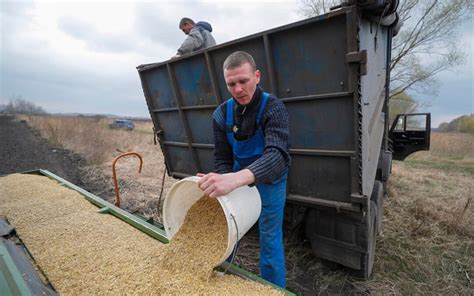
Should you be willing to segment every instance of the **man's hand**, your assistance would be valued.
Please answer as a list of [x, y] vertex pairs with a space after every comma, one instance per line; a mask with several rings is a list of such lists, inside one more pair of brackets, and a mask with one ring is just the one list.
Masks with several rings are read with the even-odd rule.
[[210, 197], [216, 197], [227, 194], [237, 188], [242, 186], [247, 185], [254, 183], [255, 178], [252, 172], [248, 169], [245, 169], [235, 173], [224, 174], [210, 173], [205, 175], [201, 174], [197, 175], [202, 178], [198, 182], [200, 189], [203, 190], [206, 195]]
[[173, 59], [181, 57], [181, 55], [179, 54], [177, 54], [171, 57], [171, 59]]

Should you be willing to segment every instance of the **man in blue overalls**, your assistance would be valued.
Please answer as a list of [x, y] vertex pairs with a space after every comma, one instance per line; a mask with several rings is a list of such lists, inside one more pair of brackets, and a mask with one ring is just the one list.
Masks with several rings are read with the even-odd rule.
[[283, 103], [276, 97], [263, 91], [258, 85], [260, 81], [260, 71], [256, 69], [256, 65], [252, 56], [246, 52], [238, 51], [228, 56], [223, 65], [225, 82], [232, 97], [218, 107], [213, 114], [213, 124], [215, 143], [214, 157], [215, 161], [215, 172], [203, 175], [199, 182], [199, 186], [208, 196], [213, 197], [224, 195], [241, 186], [255, 184], [261, 196], [262, 208], [259, 220], [260, 244], [260, 270], [263, 278], [283, 288], [286, 286], [285, 270], [285, 259], [283, 250], [282, 231], [283, 215], [286, 196], [286, 188], [288, 169], [291, 159], [289, 153], [288, 137], [289, 133], [288, 118], [288, 113]]

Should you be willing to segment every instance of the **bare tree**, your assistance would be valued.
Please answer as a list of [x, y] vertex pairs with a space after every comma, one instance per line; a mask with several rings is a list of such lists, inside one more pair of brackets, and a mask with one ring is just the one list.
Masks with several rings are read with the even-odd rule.
[[4, 106], [2, 111], [3, 113], [12, 114], [24, 114], [28, 115], [39, 114], [46, 114], [46, 111], [40, 106], [38, 106], [33, 103], [23, 99], [20, 97], [16, 97], [15, 99], [11, 99], [9, 103], [8, 104]]
[[406, 0], [401, 2], [398, 10], [400, 18], [404, 24], [399, 34], [393, 41], [393, 51], [391, 65], [391, 71], [392, 97], [405, 91], [410, 90], [420, 93], [431, 94], [436, 93], [437, 82], [434, 76], [440, 72], [461, 64], [464, 60], [464, 54], [460, 49], [458, 31], [459, 26], [471, 16], [473, 4], [471, 0]]
[[300, 14], [306, 17], [311, 17], [319, 15], [325, 13], [329, 11], [331, 7], [335, 6], [341, 3], [341, 0], [300, 0], [300, 6], [299, 10]]
[[[465, 59], [459, 43], [458, 29], [461, 24], [472, 17], [473, 0], [401, 0], [398, 9], [399, 16], [403, 24], [399, 33], [393, 40], [391, 68], [391, 98], [407, 91], [428, 94], [436, 94], [438, 85], [435, 75], [442, 71], [449, 69], [461, 64]], [[342, 1], [300, 0], [299, 12], [306, 17], [314, 16], [328, 11], [330, 7], [338, 4]]]
[[402, 92], [390, 98], [389, 105], [389, 122], [393, 122], [397, 114], [409, 113], [413, 113], [417, 112], [419, 108], [425, 107], [426, 102], [420, 102], [416, 101], [409, 95], [404, 92]]

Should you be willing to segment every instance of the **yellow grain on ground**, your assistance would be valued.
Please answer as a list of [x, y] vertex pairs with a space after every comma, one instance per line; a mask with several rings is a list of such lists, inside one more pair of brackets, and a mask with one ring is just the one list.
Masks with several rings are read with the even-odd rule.
[[[247, 281], [235, 276], [217, 276], [212, 271], [214, 254], [201, 255], [203, 250], [209, 247], [208, 242], [216, 237], [214, 225], [209, 225], [211, 231], [199, 233], [199, 241], [194, 236], [178, 233], [176, 241], [169, 245], [165, 245], [111, 215], [97, 213], [98, 208], [88, 202], [78, 192], [59, 185], [57, 181], [42, 176], [23, 174], [14, 174], [0, 178], [0, 215], [5, 216], [16, 229], [18, 234], [48, 278], [59, 293], [66, 295], [140, 294], [171, 295], [251, 295], [279, 294], [278, 291], [254, 282]], [[201, 219], [207, 213], [212, 213], [211, 217], [222, 219], [215, 211], [205, 211], [200, 210]], [[188, 219], [182, 228], [185, 232], [195, 219]], [[180, 261], [175, 261], [178, 268], [174, 267], [172, 258], [182, 257]], [[218, 252], [222, 245], [215, 249], [209, 248], [209, 252]], [[207, 247], [198, 248], [201, 243]], [[210, 223], [202, 219], [201, 223]], [[210, 260], [203, 263], [203, 258]]]
[[99, 209], [88, 202], [77, 192], [61, 186], [57, 182], [46, 177], [31, 175], [10, 175], [0, 179], [0, 214], [7, 217], [46, 275], [60, 293], [71, 294], [120, 294], [125, 290], [138, 294], [147, 293], [152, 286], [156, 266], [164, 249], [164, 245], [110, 215], [95, 213]]

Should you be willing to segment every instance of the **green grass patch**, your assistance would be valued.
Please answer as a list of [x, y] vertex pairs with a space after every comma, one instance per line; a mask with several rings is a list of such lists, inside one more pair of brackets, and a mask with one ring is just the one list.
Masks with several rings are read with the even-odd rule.
[[138, 133], [145, 134], [153, 135], [153, 130], [149, 129], [135, 129], [134, 131]]
[[474, 166], [470, 164], [457, 163], [447, 160], [445, 161], [441, 160], [433, 161], [423, 160], [409, 159], [404, 161], [411, 166], [417, 168], [432, 168], [440, 170], [449, 171], [461, 172], [470, 174], [474, 176]]
[[374, 278], [371, 284], [374, 291], [385, 290], [376, 283], [381, 283], [383, 279], [393, 283], [395, 290], [402, 295], [429, 295], [436, 291], [441, 294], [451, 291], [458, 295], [473, 285], [469, 280], [472, 275], [472, 257], [470, 257], [471, 247], [467, 239], [456, 236], [447, 236], [438, 240], [431, 237], [422, 236], [416, 237], [412, 236], [407, 233], [393, 233], [393, 236], [387, 236], [380, 239], [381, 243], [377, 249], [377, 257]]

